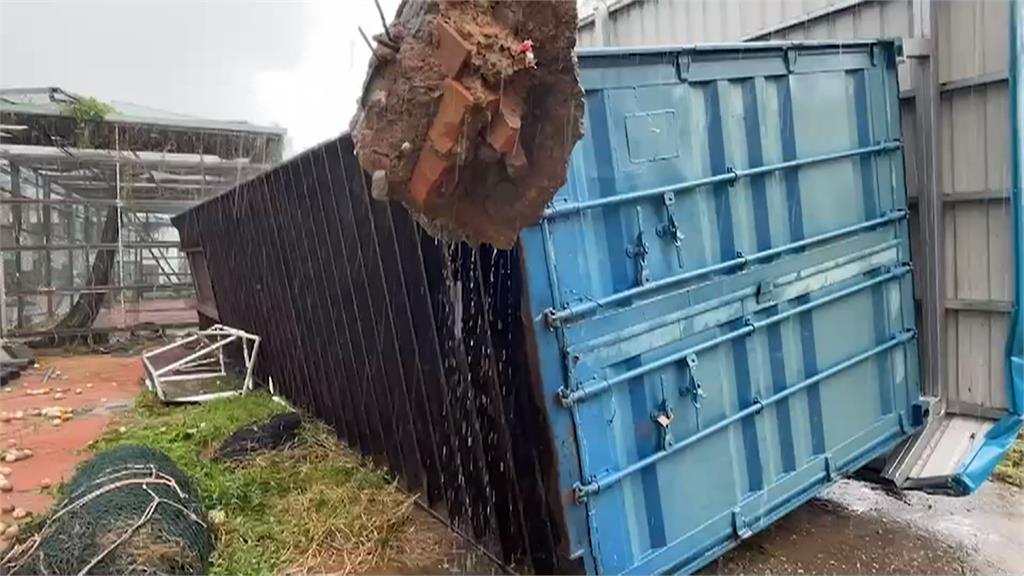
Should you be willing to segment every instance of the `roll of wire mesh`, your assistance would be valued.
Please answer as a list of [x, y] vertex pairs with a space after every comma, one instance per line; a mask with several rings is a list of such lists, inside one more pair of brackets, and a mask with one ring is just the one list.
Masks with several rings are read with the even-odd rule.
[[144, 446], [122, 446], [98, 454], [81, 466], [69, 483], [63, 498], [36, 534], [15, 548], [3, 559], [1, 572], [11, 574], [203, 574], [208, 572], [209, 558], [213, 549], [213, 539], [201, 502], [188, 477], [162, 452]]

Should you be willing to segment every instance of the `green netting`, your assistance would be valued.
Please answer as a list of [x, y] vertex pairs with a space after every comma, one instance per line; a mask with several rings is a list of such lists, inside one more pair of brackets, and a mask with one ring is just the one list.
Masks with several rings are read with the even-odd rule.
[[38, 534], [14, 551], [14, 557], [5, 562], [3, 573], [19, 574], [206, 574], [213, 543], [202, 505], [187, 476], [163, 453], [144, 446], [124, 446], [100, 453], [80, 467], [67, 486], [66, 495], [56, 507]]

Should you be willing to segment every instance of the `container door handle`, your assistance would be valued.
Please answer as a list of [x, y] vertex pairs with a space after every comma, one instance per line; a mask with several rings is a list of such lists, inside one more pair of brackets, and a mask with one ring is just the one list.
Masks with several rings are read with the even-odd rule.
[[674, 418], [673, 408], [666, 390], [667, 388], [664, 376], [661, 376], [660, 381], [662, 400], [658, 409], [654, 410], [651, 415], [652, 420], [659, 426], [661, 434], [661, 449], [666, 452], [674, 443], [674, 439], [671, 429], [671, 425]]
[[648, 268], [647, 257], [649, 253], [649, 246], [644, 237], [641, 214], [641, 210], [638, 205], [636, 208], [636, 216], [638, 232], [636, 238], [636, 243], [627, 246], [626, 252], [627, 256], [636, 260], [637, 274], [637, 279], [638, 285], [642, 286], [648, 283], [650, 279], [649, 266]]
[[676, 198], [673, 192], [666, 192], [663, 197], [667, 218], [666, 223], [659, 225], [656, 231], [657, 236], [661, 238], [667, 239], [673, 243], [676, 251], [678, 265], [680, 269], [684, 268], [684, 259], [682, 245], [683, 236], [674, 218], [672, 207]]
[[686, 383], [678, 390], [682, 396], [691, 395], [691, 402], [694, 407], [697, 426], [698, 431], [702, 428], [701, 418], [702, 400], [706, 396], [701, 383], [696, 374], [696, 368], [698, 364], [698, 360], [695, 354], [690, 354], [685, 357], [687, 368], [687, 376]]

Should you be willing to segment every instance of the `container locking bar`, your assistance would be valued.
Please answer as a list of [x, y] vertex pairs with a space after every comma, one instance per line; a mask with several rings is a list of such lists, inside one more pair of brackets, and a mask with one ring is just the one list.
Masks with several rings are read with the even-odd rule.
[[709, 340], [610, 378], [598, 380], [593, 383], [570, 390], [564, 388], [559, 391], [559, 399], [563, 406], [567, 407], [602, 393], [616, 386], [644, 376], [650, 373], [681, 361], [688, 357], [741, 337], [745, 337], [756, 330], [782, 321], [869, 288], [902, 276], [912, 270], [908, 264], [900, 264], [884, 274], [813, 301], [761, 320], [746, 319], [743, 327]]
[[895, 209], [877, 218], [784, 245], [748, 255], [739, 255], [727, 261], [647, 283], [600, 299], [591, 300], [575, 305], [570, 305], [558, 310], [550, 308], [544, 312], [546, 323], [549, 328], [556, 328], [583, 318], [602, 308], [691, 280], [718, 272], [738, 268], [791, 251], [818, 244], [904, 219], [908, 216], [906, 209]]
[[589, 481], [585, 484], [577, 483], [574, 488], [576, 500], [583, 503], [589, 495], [596, 494], [620, 481], [630, 475], [650, 466], [743, 419], [758, 413], [766, 407], [781, 401], [792, 395], [871, 358], [908, 342], [916, 337], [916, 330], [910, 329], [900, 333], [887, 341], [816, 374], [763, 400], [754, 399], [750, 406], [687, 438], [677, 442], [667, 449], [661, 450], [620, 470]]
[[546, 220], [572, 214], [581, 213], [588, 210], [660, 196], [670, 192], [678, 192], [723, 183], [731, 185], [740, 179], [826, 162], [858, 156], [887, 152], [900, 149], [903, 143], [897, 139], [866, 147], [818, 155], [779, 163], [744, 169], [730, 169], [724, 173], [687, 182], [603, 198], [574, 203], [555, 205], [548, 208], [543, 215]]

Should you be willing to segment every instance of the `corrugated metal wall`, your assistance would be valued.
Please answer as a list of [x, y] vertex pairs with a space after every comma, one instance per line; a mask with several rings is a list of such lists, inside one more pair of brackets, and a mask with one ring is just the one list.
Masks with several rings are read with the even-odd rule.
[[980, 407], [1007, 409], [1004, 358], [1012, 290], [1013, 254], [1009, 196], [1009, 113], [1008, 104], [1009, 6], [1003, 1], [942, 3], [939, 7], [938, 68], [941, 85], [940, 140], [940, 190], [945, 200], [946, 342], [948, 348], [947, 399], [952, 411], [972, 413]]
[[528, 367], [524, 320], [520, 316], [522, 282], [518, 251], [502, 251], [434, 240], [421, 231], [403, 207], [371, 201], [348, 134], [320, 145], [239, 186], [174, 218], [191, 261], [205, 260], [220, 322], [260, 335], [263, 342], [256, 375], [264, 383], [271, 378], [285, 397], [330, 425], [352, 447], [387, 467], [409, 492], [421, 492], [425, 500], [511, 564], [544, 573], [572, 572], [556, 484], [557, 471], [549, 425]]
[[[621, 0], [608, 3], [611, 19], [610, 44], [616, 46], [641, 45], [665, 45], [685, 43], [730, 42], [754, 39], [829, 39], [906, 36], [910, 29], [910, 0], [874, 2], [838, 0]], [[592, 18], [585, 16], [578, 36], [582, 47], [599, 46]], [[818, 17], [808, 21], [808, 15]]]
[[[909, 47], [934, 10], [937, 48], [931, 56], [938, 67], [940, 109], [937, 115], [940, 147], [937, 162], [943, 219], [942, 246], [924, 246], [916, 217], [913, 232], [915, 255], [937, 250], [943, 260], [945, 297], [941, 325], [946, 353], [933, 353], [930, 363], [945, 363], [928, 384], [932, 394], [944, 390], [949, 411], [994, 417], [1008, 409], [1004, 358], [1012, 291], [1013, 254], [1009, 197], [1008, 67], [1009, 7], [1005, 1], [864, 0], [621, 0], [607, 3], [608, 21], [602, 33], [593, 16], [583, 18], [579, 33], [580, 46], [660, 45], [755, 40], [832, 39], [902, 37]], [[915, 78], [909, 62], [902, 62], [900, 76], [908, 190], [916, 200], [926, 183], [921, 173], [923, 151], [919, 111], [915, 109]]]

